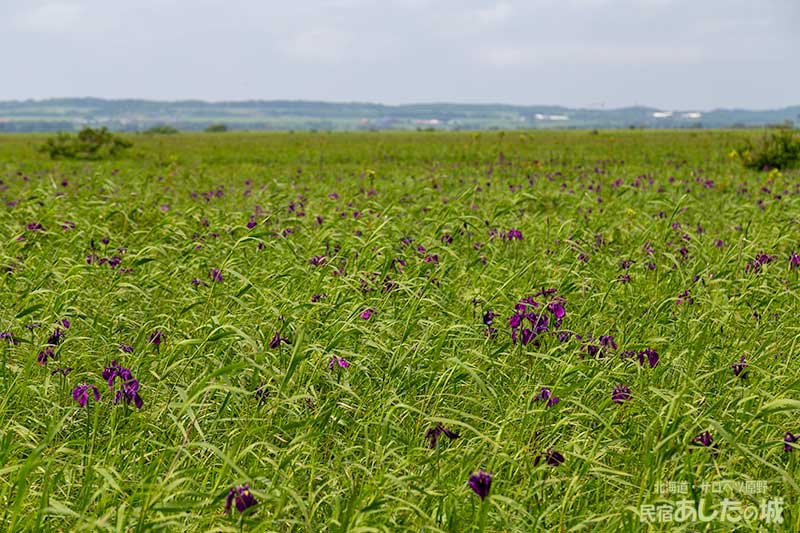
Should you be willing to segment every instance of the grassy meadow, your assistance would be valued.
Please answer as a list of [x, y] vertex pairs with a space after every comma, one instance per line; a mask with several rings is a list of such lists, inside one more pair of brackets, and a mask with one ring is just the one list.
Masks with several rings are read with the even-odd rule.
[[[580, 131], [518, 133], [243, 133], [128, 136], [135, 146], [119, 159], [99, 162], [53, 161], [35, 150], [47, 136], [0, 136], [0, 524], [6, 531], [503, 531], [800, 530], [798, 468], [800, 416], [800, 256], [800, 171], [747, 171], [729, 154], [757, 131]], [[683, 500], [710, 513], [738, 501], [739, 518], [648, 520], [648, 506], [678, 506]], [[782, 498], [781, 522], [764, 517], [765, 501]], [[480, 469], [491, 475], [491, 486], [483, 479], [467, 483]]]

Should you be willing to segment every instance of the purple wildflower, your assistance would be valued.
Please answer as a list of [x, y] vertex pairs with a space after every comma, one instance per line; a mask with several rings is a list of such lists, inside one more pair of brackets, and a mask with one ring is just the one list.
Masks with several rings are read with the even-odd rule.
[[309, 260], [309, 264], [315, 266], [324, 266], [326, 263], [326, 257], [321, 255], [314, 255], [316, 256], [312, 256]]
[[69, 319], [65, 318], [61, 320], [61, 323], [64, 328], [65, 329], [69, 329], [71, 324]]
[[692, 304], [694, 301], [693, 297], [690, 294], [690, 290], [685, 290], [680, 294], [676, 300], [675, 304], [680, 305], [684, 303], [688, 304]]
[[96, 386], [83, 383], [83, 384], [76, 386], [72, 394], [73, 399], [82, 407], [86, 407], [89, 397], [90, 390], [96, 402], [100, 400], [100, 392]]
[[538, 466], [543, 458], [547, 464], [554, 467], [561, 465], [565, 462], [564, 456], [560, 453], [551, 449], [549, 449], [544, 452], [540, 453], [535, 457], [533, 462], [534, 466]]
[[481, 500], [483, 500], [489, 495], [492, 479], [492, 474], [479, 469], [476, 473], [471, 473], [468, 482], [470, 487]]
[[745, 272], [759, 272], [762, 266], [770, 263], [774, 261], [775, 258], [776, 257], [765, 253], [759, 253], [752, 261], [748, 262], [745, 266]]
[[790, 265], [790, 269], [792, 269], [800, 267], [800, 256], [798, 253], [794, 252], [790, 255], [789, 261]]
[[659, 361], [659, 356], [656, 350], [648, 347], [638, 353], [637, 356], [639, 360], [639, 365], [644, 366], [646, 358], [650, 368], [655, 368]]
[[288, 339], [281, 336], [279, 332], [275, 332], [274, 336], [272, 338], [269, 343], [269, 347], [272, 349], [276, 349], [279, 348], [280, 344], [283, 343], [287, 344], [291, 344]]
[[546, 388], [542, 388], [540, 392], [535, 396], [534, 395], [533, 401], [546, 401], [546, 407], [549, 408], [559, 403], [559, 397], [553, 396], [551, 390]]
[[133, 346], [125, 344], [119, 344], [118, 349], [125, 353], [132, 353], [134, 350]]
[[624, 385], [620, 384], [613, 389], [612, 394], [612, 401], [616, 403], [622, 403], [628, 401], [632, 399], [630, 388]]
[[106, 367], [102, 373], [103, 378], [106, 379], [109, 386], [109, 391], [113, 392], [114, 384], [117, 378], [120, 378], [121, 384], [115, 395], [114, 404], [118, 404], [120, 400], [124, 400], [126, 404], [133, 402], [138, 409], [142, 409], [143, 401], [139, 394], [140, 385], [138, 380], [134, 378], [129, 368], [120, 366], [117, 361], [113, 360], [110, 366]]
[[58, 345], [61, 341], [64, 335], [63, 331], [57, 327], [48, 339], [47, 344], [53, 346]]
[[212, 268], [209, 272], [209, 277], [215, 282], [222, 282], [224, 278], [220, 270], [216, 268]]
[[739, 360], [739, 361], [732, 364], [732, 368], [734, 376], [738, 377], [741, 379], [746, 379], [748, 375], [747, 369], [748, 365], [745, 361], [745, 355], [742, 355]]
[[618, 347], [615, 341], [613, 336], [609, 335], [601, 336], [599, 338], [600, 345], [604, 348], [608, 350], [617, 350]]
[[438, 423], [437, 426], [428, 429], [425, 434], [425, 439], [429, 440], [429, 445], [432, 449], [436, 447], [438, 440], [443, 433], [446, 436], [451, 440], [459, 439], [460, 435], [459, 434], [445, 427], [442, 423]]
[[37, 357], [37, 361], [41, 366], [45, 366], [49, 358], [50, 359], [57, 359], [57, 356], [54, 351], [52, 347], [49, 346], [40, 351]]
[[0, 340], [6, 340], [6, 341], [11, 343], [16, 346], [17, 345], [19, 345], [19, 340], [17, 340], [14, 336], [12, 332], [8, 331], [3, 331], [5, 332], [0, 332]]
[[360, 313], [360, 317], [364, 320], [369, 320], [372, 316], [374, 314], [374, 310], [370, 308], [367, 308]]
[[74, 369], [71, 367], [65, 367], [63, 368], [56, 368], [51, 371], [51, 375], [54, 375], [58, 373], [65, 377]]
[[512, 228], [508, 231], [506, 235], [506, 239], [510, 241], [513, 240], [523, 240], [523, 237], [521, 231]]
[[149, 342], [157, 347], [160, 346], [165, 339], [164, 333], [160, 330], [156, 329], [149, 337]]
[[331, 360], [329, 363], [329, 369], [333, 370], [337, 365], [342, 368], [349, 368], [350, 364], [344, 357], [340, 357], [333, 355]]
[[325, 299], [328, 297], [324, 294], [313, 294], [311, 298], [311, 302], [317, 302], [323, 299]]
[[555, 327], [559, 327], [566, 313], [562, 300], [555, 300], [548, 304], [547, 309], [555, 316], [557, 324]]
[[713, 443], [713, 439], [711, 433], [706, 431], [695, 437], [692, 441], [692, 444], [697, 446], [710, 447]]
[[792, 452], [794, 447], [796, 446], [792, 446], [800, 440], [800, 434], [794, 435], [790, 432], [786, 432], [784, 439], [784, 452]]
[[225, 514], [229, 514], [234, 503], [236, 508], [239, 513], [243, 513], [249, 508], [256, 506], [258, 502], [250, 491], [248, 483], [245, 485], [233, 488], [231, 488], [226, 499]]

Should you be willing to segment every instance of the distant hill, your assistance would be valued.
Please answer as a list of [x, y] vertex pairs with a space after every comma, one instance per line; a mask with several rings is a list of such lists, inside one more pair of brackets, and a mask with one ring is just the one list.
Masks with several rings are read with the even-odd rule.
[[86, 125], [104, 126], [117, 131], [143, 131], [158, 125], [168, 125], [181, 130], [202, 130], [213, 124], [225, 124], [229, 129], [248, 130], [389, 130], [438, 129], [442, 130], [624, 128], [743, 128], [790, 123], [800, 123], [800, 106], [769, 110], [721, 109], [709, 111], [659, 109], [647, 107], [631, 107], [616, 109], [578, 109], [555, 106], [519, 106], [496, 104], [459, 104], [437, 103], [401, 105], [396, 106], [367, 103], [339, 103], [304, 101], [240, 101], [234, 102], [118, 100], [91, 98], [65, 98], [61, 99], [15, 101], [0, 102], [0, 132], [73, 131]]

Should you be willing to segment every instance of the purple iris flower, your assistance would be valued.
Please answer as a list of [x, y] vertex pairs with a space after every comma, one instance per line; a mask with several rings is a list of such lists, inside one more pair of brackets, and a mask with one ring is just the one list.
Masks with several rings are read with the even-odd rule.
[[255, 396], [260, 403], [265, 401], [270, 397], [270, 392], [263, 381], [262, 381], [255, 391]]
[[790, 255], [789, 261], [790, 265], [790, 269], [792, 269], [800, 267], [800, 256], [798, 253], [794, 252]]
[[69, 329], [71, 324], [69, 319], [65, 318], [61, 320], [61, 323], [64, 328], [65, 329]]
[[612, 400], [616, 403], [622, 403], [628, 401], [632, 399], [631, 391], [629, 387], [619, 384], [613, 389], [612, 394]]
[[739, 361], [732, 364], [732, 368], [734, 376], [738, 377], [741, 379], [746, 379], [748, 375], [747, 369], [748, 365], [745, 361], [745, 355], [742, 355], [739, 360]]
[[349, 368], [350, 364], [344, 357], [340, 357], [333, 355], [331, 360], [329, 363], [329, 369], [333, 370], [337, 365], [342, 368]]
[[543, 458], [547, 464], [554, 467], [563, 464], [565, 460], [564, 456], [560, 453], [554, 450], [549, 449], [544, 452], [539, 454], [535, 457], [533, 462], [534, 466], [538, 466]]
[[713, 438], [710, 432], [706, 431], [695, 437], [692, 441], [692, 444], [698, 446], [707, 447], [711, 447], [713, 443]]
[[230, 514], [231, 509], [233, 503], [239, 513], [244, 513], [249, 508], [256, 506], [258, 502], [250, 491], [248, 483], [245, 485], [233, 488], [231, 488], [226, 499], [225, 514]]
[[72, 394], [73, 399], [82, 407], [86, 407], [89, 397], [90, 391], [94, 397], [95, 401], [99, 401], [100, 397], [100, 392], [96, 386], [83, 383], [83, 384], [76, 386]]
[[37, 357], [37, 361], [41, 366], [45, 366], [49, 359], [58, 359], [52, 347], [47, 346], [41, 351], [39, 353]]
[[656, 367], [659, 361], [659, 356], [656, 350], [648, 347], [638, 353], [637, 356], [639, 360], [639, 365], [644, 366], [646, 359], [650, 367], [652, 368]]
[[113, 392], [114, 384], [117, 378], [120, 378], [121, 384], [116, 393], [114, 400], [114, 404], [118, 404], [120, 400], [124, 400], [126, 404], [133, 402], [137, 409], [141, 409], [143, 405], [143, 401], [139, 394], [140, 385], [138, 380], [134, 378], [129, 368], [123, 367], [114, 359], [109, 367], [104, 368], [102, 375], [109, 385], [109, 391]]
[[758, 272], [761, 270], [762, 266], [770, 263], [774, 261], [775, 258], [776, 257], [765, 253], [759, 253], [753, 260], [748, 262], [745, 266], [745, 272]]
[[212, 268], [209, 272], [209, 277], [215, 282], [222, 282], [224, 278], [220, 270], [216, 268]]
[[287, 338], [282, 337], [279, 332], [276, 332], [270, 341], [269, 346], [272, 349], [278, 349], [281, 343], [290, 344]]
[[58, 345], [61, 341], [64, 335], [63, 331], [57, 327], [48, 339], [47, 344], [53, 346]]
[[792, 452], [794, 447], [793, 444], [797, 443], [800, 438], [800, 434], [794, 435], [790, 432], [786, 432], [784, 439], [784, 452]]
[[695, 301], [691, 295], [689, 290], [685, 290], [680, 294], [676, 300], [675, 304], [680, 305], [684, 303], [691, 304]]
[[492, 474], [479, 469], [476, 473], [471, 473], [468, 482], [470, 487], [481, 500], [484, 500], [489, 494], [492, 481]]
[[491, 326], [494, 318], [499, 315], [498, 314], [493, 312], [494, 311], [488, 310], [483, 316], [483, 323], [487, 326]]
[[615, 341], [613, 336], [609, 335], [601, 336], [599, 338], [600, 345], [604, 348], [608, 350], [617, 350], [618, 347]]
[[314, 255], [316, 256], [312, 256], [309, 260], [309, 264], [310, 264], [314, 266], [322, 266], [326, 264], [326, 257], [321, 255]]
[[506, 239], [510, 241], [513, 240], [523, 240], [522, 232], [517, 229], [512, 228], [508, 231], [506, 235]]
[[118, 348], [123, 352], [126, 353], [132, 353], [134, 350], [133, 346], [125, 344], [119, 344]]
[[370, 308], [364, 310], [360, 313], [360, 317], [364, 320], [369, 320], [374, 313], [374, 312], [375, 311]]
[[317, 302], [323, 299], [325, 299], [328, 297], [324, 294], [313, 294], [311, 298], [311, 302]]
[[17, 340], [14, 336], [12, 332], [8, 331], [3, 331], [5, 332], [0, 332], [0, 340], [6, 340], [6, 341], [11, 343], [16, 346], [17, 345], [19, 345], [19, 340]]
[[540, 392], [535, 396], [534, 395], [533, 401], [546, 401], [547, 409], [559, 403], [559, 398], [552, 395], [551, 390], [546, 388], [542, 388]]
[[158, 347], [165, 339], [164, 333], [160, 330], [156, 329], [149, 337], [149, 342], [154, 345]]
[[548, 304], [547, 308], [556, 318], [560, 322], [564, 317], [566, 313], [565, 309], [563, 305], [563, 302], [559, 300], [556, 300]]
[[521, 344], [524, 346], [528, 344], [535, 338], [535, 334], [532, 330], [527, 328], [523, 328], [521, 332]]
[[446, 436], [451, 440], [457, 439], [461, 436], [457, 433], [445, 427], [442, 423], [438, 423], [437, 426], [428, 429], [425, 434], [425, 439], [429, 440], [429, 445], [432, 449], [436, 447], [438, 440], [443, 433]]

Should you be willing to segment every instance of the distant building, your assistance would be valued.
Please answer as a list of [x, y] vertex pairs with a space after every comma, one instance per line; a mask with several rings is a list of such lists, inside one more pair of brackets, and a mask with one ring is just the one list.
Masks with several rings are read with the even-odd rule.
[[654, 118], [669, 118], [673, 116], [673, 112], [671, 111], [660, 111], [658, 112], [654, 112], [653, 115]]

